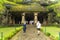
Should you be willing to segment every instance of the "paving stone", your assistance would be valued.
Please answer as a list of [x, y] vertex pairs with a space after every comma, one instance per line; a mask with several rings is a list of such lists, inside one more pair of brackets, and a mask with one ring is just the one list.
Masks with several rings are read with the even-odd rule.
[[39, 37], [37, 34], [37, 30], [35, 26], [33, 25], [27, 25], [27, 29], [26, 33], [23, 33], [23, 30], [22, 30], [19, 32], [13, 37], [11, 37], [13, 38], [9, 40], [52, 40], [50, 38], [45, 35], [43, 34], [45, 33], [40, 32], [40, 33]]

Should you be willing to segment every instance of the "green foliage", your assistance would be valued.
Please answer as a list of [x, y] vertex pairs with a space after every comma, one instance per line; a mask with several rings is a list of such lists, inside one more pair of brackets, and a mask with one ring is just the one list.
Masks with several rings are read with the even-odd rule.
[[39, 30], [43, 32], [43, 29], [42, 28]]
[[23, 2], [23, 0], [9, 0], [7, 1], [16, 2]]
[[45, 34], [48, 36], [52, 35], [48, 32]]
[[0, 14], [3, 14], [5, 11], [5, 7], [3, 6], [4, 2], [4, 0], [0, 0]]
[[14, 0], [14, 2], [23, 2], [23, 0]]
[[4, 4], [9, 4], [18, 5], [16, 3], [5, 0], [0, 0], [0, 14], [6, 13], [5, 12], [6, 6], [5, 8]]
[[[58, 26], [46, 26], [46, 32], [47, 32], [47, 36], [50, 36], [51, 37], [51, 39], [55, 39], [55, 40], [58, 40], [60, 29]], [[45, 32], [45, 27], [42, 27], [44, 33]], [[51, 35], [51, 36], [50, 36]]]
[[60, 2], [58, 3], [57, 3], [47, 7], [48, 8], [53, 8], [55, 12], [56, 12], [58, 17], [60, 17], [60, 10], [59, 12], [60, 8]]
[[59, 40], [59, 37], [57, 37], [53, 40]]
[[[9, 39], [13, 36], [20, 30], [23, 28], [21, 27], [16, 27], [16, 29], [15, 31], [15, 27], [0, 27], [0, 33], [3, 32], [3, 34], [4, 38], [3, 36], [4, 40], [8, 40]], [[6, 36], [6, 34], [7, 34], [7, 35]], [[1, 37], [1, 36], [0, 35], [0, 37]]]
[[0, 14], [3, 14], [5, 11], [4, 6], [0, 5]]
[[19, 4], [21, 5], [13, 6], [11, 9], [11, 11], [49, 11], [45, 8], [44, 10], [44, 7], [43, 9], [41, 5], [37, 4], [25, 5]]
[[[35, 3], [32, 3], [31, 5], [22, 5], [22, 4], [17, 4], [16, 2], [20, 3], [20, 2], [23, 2], [23, 0], [3, 0], [3, 1], [1, 0], [1, 3], [0, 4], [3, 5], [5, 3], [5, 4], [11, 4], [16, 6], [12, 6], [12, 8], [11, 9], [12, 11], [21, 11], [22, 10], [22, 11], [44, 11], [44, 9], [42, 8], [42, 6], [40, 6], [40, 4], [35, 4]], [[1, 11], [6, 9], [4, 9], [5, 6], [2, 6], [2, 8], [0, 7], [1, 9], [0, 9]], [[38, 1], [38, 0], [33, 0], [33, 1]], [[1, 9], [3, 9], [1, 10]], [[47, 10], [47, 9], [46, 10]]]

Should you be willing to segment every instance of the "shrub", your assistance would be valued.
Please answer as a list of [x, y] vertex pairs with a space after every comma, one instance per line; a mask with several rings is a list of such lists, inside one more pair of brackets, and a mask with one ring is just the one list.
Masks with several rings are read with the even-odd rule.
[[46, 36], [48, 36], [52, 35], [48, 32], [44, 34], [48, 35]]
[[10, 38], [14, 35], [13, 31], [12, 33], [9, 33], [11, 34], [7, 37], [5, 38], [8, 39], [12, 39]]
[[59, 37], [57, 37], [53, 40], [59, 40]]
[[55, 37], [51, 35], [50, 38], [53, 40], [55, 39]]
[[41, 29], [39, 30], [43, 32], [43, 29]]

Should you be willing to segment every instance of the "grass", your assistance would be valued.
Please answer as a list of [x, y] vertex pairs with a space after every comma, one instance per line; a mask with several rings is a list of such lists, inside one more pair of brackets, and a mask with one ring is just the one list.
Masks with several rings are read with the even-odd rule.
[[[60, 28], [56, 26], [46, 26], [46, 32], [48, 32], [53, 36], [56, 38], [57, 37], [59, 37]], [[43, 31], [44, 33], [45, 31], [45, 27], [42, 27]]]
[[11, 37], [11, 36], [15, 34], [13, 33], [17, 33], [15, 32], [19, 30], [23, 27], [0, 27], [0, 40], [1, 38], [1, 32], [3, 32], [3, 36], [4, 40], [5, 40], [5, 38]]

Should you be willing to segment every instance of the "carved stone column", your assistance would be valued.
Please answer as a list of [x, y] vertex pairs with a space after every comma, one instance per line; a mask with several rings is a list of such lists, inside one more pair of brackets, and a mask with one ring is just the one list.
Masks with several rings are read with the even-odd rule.
[[11, 20], [12, 24], [15, 24], [15, 20], [13, 16]]
[[9, 24], [12, 24], [11, 14], [9, 17]]
[[47, 25], [47, 23], [45, 19], [43, 21], [43, 25]]
[[13, 17], [13, 24], [15, 24], [15, 19]]
[[50, 12], [48, 15], [48, 24], [51, 24], [51, 19], [52, 17]]
[[7, 24], [7, 20], [8, 22], [7, 17], [7, 16], [2, 15], [2, 25]]
[[22, 19], [21, 23], [24, 23], [25, 21], [25, 13], [22, 13]]
[[38, 20], [38, 17], [37, 19], [38, 13], [36, 11], [34, 14], [34, 24], [36, 24]]

